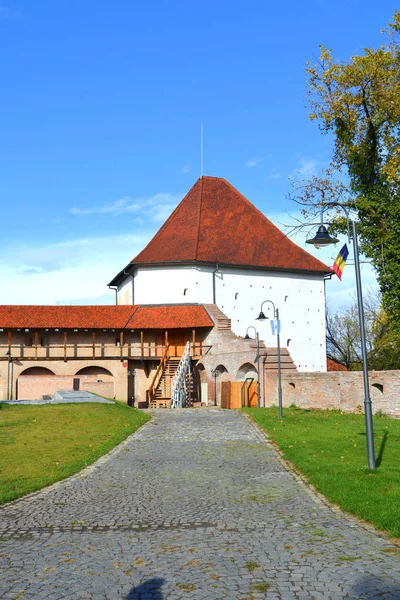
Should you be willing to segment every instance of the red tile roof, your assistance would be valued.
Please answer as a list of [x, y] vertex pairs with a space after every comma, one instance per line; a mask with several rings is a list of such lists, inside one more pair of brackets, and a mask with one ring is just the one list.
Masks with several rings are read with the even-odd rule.
[[139, 306], [131, 319], [126, 326], [127, 328], [144, 329], [192, 328], [197, 327], [213, 327], [214, 324], [203, 305], [194, 305], [190, 306], [184, 305], [176, 305], [172, 306]]
[[107, 306], [74, 306], [0, 305], [0, 328], [5, 329], [101, 329], [163, 329], [213, 327], [213, 322], [202, 305], [162, 306], [113, 305]]
[[348, 371], [349, 369], [345, 366], [338, 362], [330, 358], [327, 358], [327, 371], [331, 372], [332, 371]]
[[198, 180], [147, 246], [130, 262], [135, 263], [173, 263], [197, 261], [225, 265], [232, 265], [294, 271], [303, 271], [323, 273], [332, 273], [331, 269], [295, 244], [257, 209], [225, 179], [210, 177], [203, 177]]

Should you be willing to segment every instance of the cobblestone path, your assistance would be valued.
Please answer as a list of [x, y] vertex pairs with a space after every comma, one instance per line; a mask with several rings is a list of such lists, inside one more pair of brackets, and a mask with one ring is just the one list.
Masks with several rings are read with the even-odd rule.
[[62, 598], [100, 600], [223, 599], [242, 600], [259, 599], [396, 599], [400, 598], [400, 555], [389, 541], [323, 505], [285, 469], [261, 433], [244, 417], [234, 411], [200, 410], [158, 411], [152, 420], [117, 449], [81, 474], [33, 496], [0, 508], [0, 597], [4, 600], [15, 599], [56, 600]]

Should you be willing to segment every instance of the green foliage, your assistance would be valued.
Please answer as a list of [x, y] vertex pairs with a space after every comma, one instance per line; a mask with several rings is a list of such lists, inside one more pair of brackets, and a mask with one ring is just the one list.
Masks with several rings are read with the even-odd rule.
[[[365, 332], [369, 370], [383, 370], [400, 369], [400, 336], [396, 328], [394, 328], [386, 313], [381, 306], [379, 294], [371, 292], [364, 297]], [[344, 365], [351, 370], [362, 370], [362, 357], [360, 339], [357, 301], [355, 299], [352, 304], [339, 310], [333, 316], [328, 309], [326, 318], [327, 330], [327, 356]]]
[[[308, 64], [306, 70], [309, 79], [310, 119], [318, 121], [321, 131], [333, 134], [334, 145], [331, 168], [327, 170], [323, 177], [314, 177], [308, 182], [297, 186], [296, 194], [300, 202], [306, 206], [320, 206], [332, 201], [344, 202], [358, 213], [361, 250], [372, 262], [377, 272], [384, 307], [393, 324], [400, 330], [400, 93], [400, 48], [398, 42], [400, 30], [400, 11], [395, 11], [393, 22], [385, 31], [389, 40], [377, 49], [365, 48], [362, 54], [353, 56], [346, 63], [334, 62], [331, 51], [322, 46], [319, 60], [314, 64]], [[336, 229], [343, 229], [343, 216], [336, 218]], [[343, 177], [349, 181], [347, 186], [343, 181]]]
[[244, 409], [279, 447], [285, 457], [293, 463], [330, 502], [388, 532], [393, 536], [400, 537], [400, 433], [400, 421], [384, 417], [374, 418], [375, 448], [377, 460], [377, 470], [371, 473], [367, 467], [365, 424], [363, 415], [343, 414], [338, 411], [295, 410], [284, 408], [284, 420], [279, 420], [276, 407], [269, 409]]
[[0, 404], [1, 409], [0, 426], [0, 504], [14, 499], [63, 479], [80, 470], [93, 462], [123, 440], [130, 434], [151, 418], [142, 412], [130, 408], [120, 403], [116, 403], [112, 405], [99, 404], [20, 405], [22, 406]]

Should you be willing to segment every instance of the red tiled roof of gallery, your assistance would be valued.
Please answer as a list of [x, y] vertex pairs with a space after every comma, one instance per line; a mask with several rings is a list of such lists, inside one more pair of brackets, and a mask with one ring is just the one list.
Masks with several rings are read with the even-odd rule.
[[70, 306], [0, 305], [0, 329], [46, 329], [164, 329], [212, 327], [214, 324], [203, 305], [161, 306], [114, 305], [106, 306]]
[[278, 270], [330, 273], [331, 269], [298, 246], [283, 233], [225, 179], [205, 176], [198, 180], [146, 247], [132, 260], [130, 264], [151, 263], [174, 263], [197, 262], [271, 269]]

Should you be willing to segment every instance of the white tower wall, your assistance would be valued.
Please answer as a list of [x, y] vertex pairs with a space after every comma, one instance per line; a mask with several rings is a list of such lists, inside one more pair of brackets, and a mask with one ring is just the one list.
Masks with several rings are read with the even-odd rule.
[[[248, 269], [219, 267], [217, 271], [214, 266], [166, 266], [164, 267], [138, 267], [135, 272], [134, 283], [134, 298], [132, 298], [132, 284], [130, 276], [120, 285], [118, 292], [119, 303], [126, 303], [126, 299], [136, 304], [178, 304], [193, 303], [206, 304], [213, 303], [213, 282], [215, 278], [215, 290], [216, 304], [232, 320], [232, 330], [238, 335], [244, 336], [249, 325], [255, 326], [267, 346], [276, 346], [276, 336], [272, 335], [269, 321], [260, 322], [256, 320], [263, 300], [271, 300], [279, 310], [281, 322], [281, 347], [287, 347], [299, 371], [326, 371], [325, 304], [325, 282], [322, 274], [296, 274]], [[272, 304], [265, 302], [263, 309], [266, 316], [273, 317]], [[253, 329], [248, 334], [254, 335]]]

